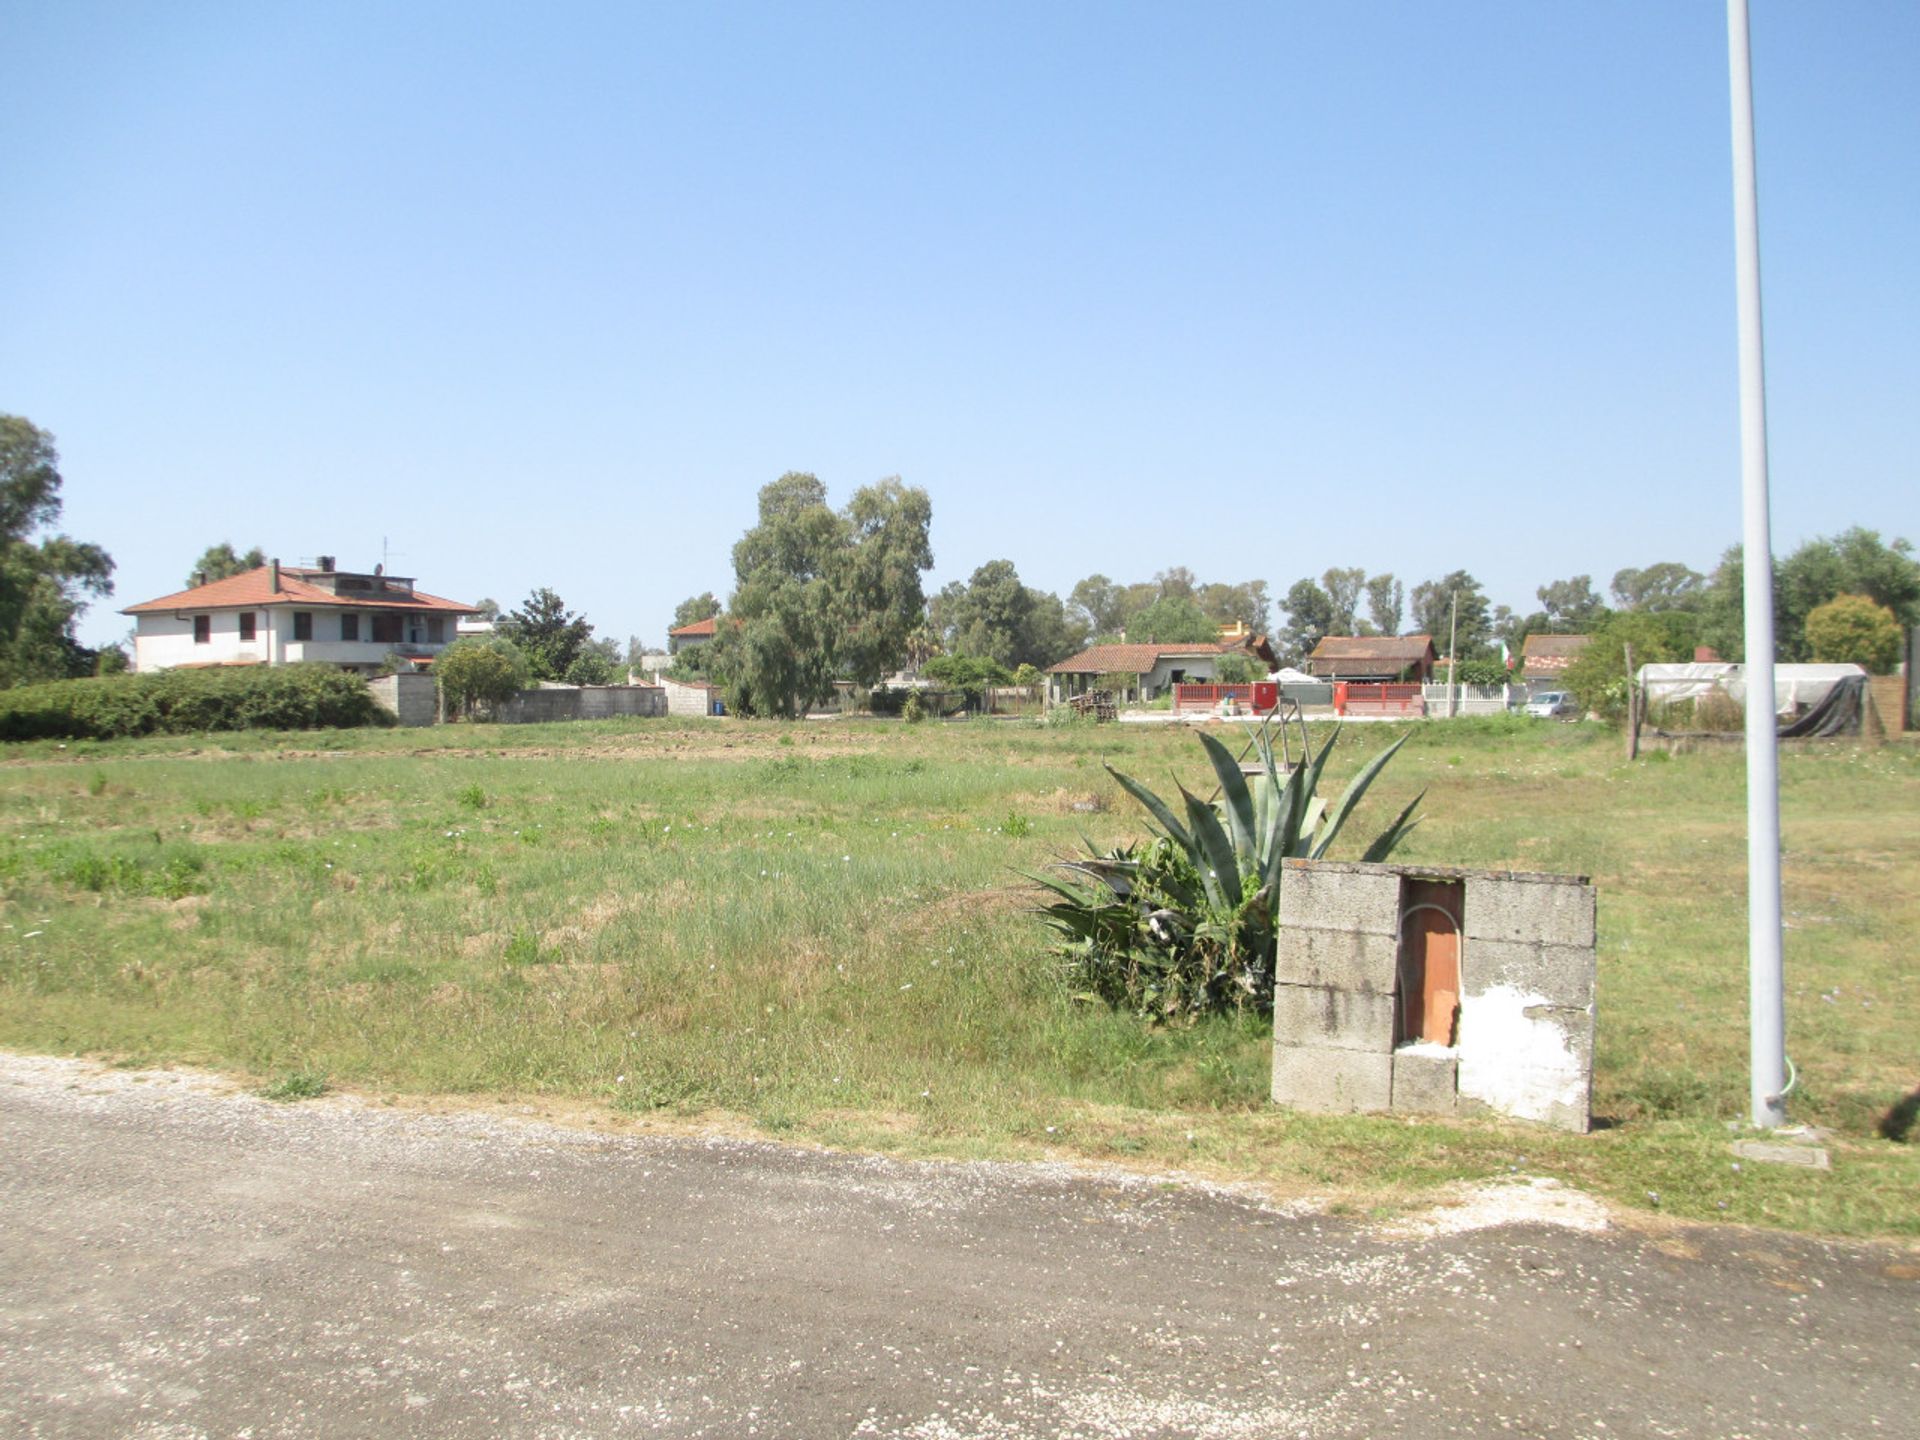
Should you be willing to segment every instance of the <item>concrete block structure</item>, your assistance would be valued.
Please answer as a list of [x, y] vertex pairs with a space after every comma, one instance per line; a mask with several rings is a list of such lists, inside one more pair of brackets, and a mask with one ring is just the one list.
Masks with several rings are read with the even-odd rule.
[[367, 681], [368, 687], [376, 703], [394, 715], [402, 726], [416, 727], [436, 724], [438, 717], [438, 696], [436, 683], [432, 676], [424, 673], [395, 673]]
[[1582, 1132], [1589, 1128], [1596, 968], [1596, 893], [1585, 877], [1338, 862], [1288, 861], [1281, 884], [1274, 1021], [1273, 1100], [1305, 1109], [1440, 1114], [1500, 1113]]

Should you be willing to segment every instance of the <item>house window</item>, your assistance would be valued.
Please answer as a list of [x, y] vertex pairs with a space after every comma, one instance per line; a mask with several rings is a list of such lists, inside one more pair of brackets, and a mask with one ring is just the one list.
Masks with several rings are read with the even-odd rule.
[[311, 612], [292, 612], [293, 628], [293, 640], [298, 641], [311, 641], [313, 637], [313, 616]]
[[193, 617], [193, 638], [195, 644], [210, 644], [211, 632], [211, 617], [207, 615], [198, 615]]
[[356, 642], [360, 639], [359, 628], [359, 616], [354, 613], [345, 613], [340, 616], [340, 637], [342, 641]]
[[445, 639], [444, 617], [436, 615], [427, 618], [427, 639], [429, 643], [443, 643]]
[[257, 639], [256, 624], [256, 615], [252, 612], [242, 612], [239, 617], [239, 639], [243, 642], [253, 642]]
[[377, 613], [371, 617], [371, 639], [377, 643], [395, 644], [400, 643], [402, 638], [401, 619], [399, 615], [387, 613]]

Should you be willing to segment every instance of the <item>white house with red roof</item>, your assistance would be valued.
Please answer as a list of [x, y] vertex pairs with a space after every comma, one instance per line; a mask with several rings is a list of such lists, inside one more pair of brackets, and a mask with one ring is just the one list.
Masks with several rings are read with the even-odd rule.
[[1149, 701], [1174, 684], [1186, 682], [1203, 683], [1212, 681], [1222, 655], [1241, 647], [1211, 642], [1193, 643], [1124, 643], [1096, 645], [1047, 669], [1048, 699], [1056, 705], [1098, 687], [1109, 676], [1115, 688], [1123, 692], [1115, 698], [1124, 701]]
[[277, 560], [246, 572], [128, 607], [123, 612], [136, 621], [134, 670], [144, 672], [187, 666], [248, 665], [323, 662], [370, 676], [388, 668], [388, 655], [397, 654], [423, 669], [455, 636], [456, 621], [475, 612], [471, 606], [420, 591], [412, 578], [387, 575], [379, 565], [370, 573], [338, 570], [332, 557], [321, 557], [316, 567], [281, 566]]

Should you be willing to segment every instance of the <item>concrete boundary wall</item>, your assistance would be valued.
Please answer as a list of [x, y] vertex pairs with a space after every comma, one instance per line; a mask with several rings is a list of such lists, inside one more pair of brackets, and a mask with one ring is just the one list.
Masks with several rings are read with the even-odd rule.
[[[1338, 862], [1287, 861], [1281, 883], [1274, 1020], [1273, 1100], [1305, 1109], [1451, 1114], [1490, 1111], [1584, 1133], [1590, 1125], [1597, 936], [1595, 891], [1585, 877]], [[1438, 1043], [1405, 1033], [1409, 986], [1418, 989], [1417, 928], [1406, 925], [1417, 908], [1412, 899], [1437, 885], [1453, 898], [1459, 916], [1451, 935], [1458, 971], [1452, 1043]]]
[[432, 725], [438, 721], [438, 696], [436, 683], [431, 675], [410, 672], [393, 674], [371, 679], [367, 682], [371, 694], [376, 703], [396, 717], [401, 725], [413, 727]]
[[499, 706], [492, 719], [500, 723], [539, 723], [620, 717], [650, 717], [667, 715], [666, 695], [658, 686], [615, 686], [547, 688], [521, 691]]

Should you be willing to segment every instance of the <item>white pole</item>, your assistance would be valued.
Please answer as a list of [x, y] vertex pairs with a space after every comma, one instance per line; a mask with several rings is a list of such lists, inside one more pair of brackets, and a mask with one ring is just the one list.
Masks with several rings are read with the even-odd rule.
[[1784, 1124], [1785, 1054], [1778, 770], [1774, 678], [1775, 649], [1755, 145], [1747, 0], [1728, 0], [1728, 13], [1738, 317], [1743, 508], [1750, 995], [1750, 1094], [1753, 1125], [1764, 1129]]
[[1458, 661], [1457, 652], [1457, 590], [1452, 595], [1452, 605], [1450, 623], [1448, 684], [1447, 706], [1448, 718], [1454, 718], [1456, 711], [1455, 697]]

